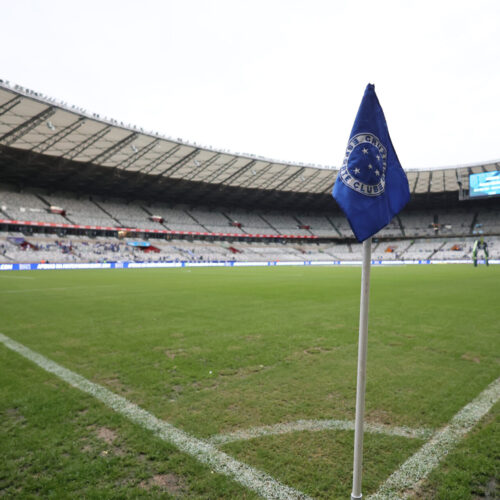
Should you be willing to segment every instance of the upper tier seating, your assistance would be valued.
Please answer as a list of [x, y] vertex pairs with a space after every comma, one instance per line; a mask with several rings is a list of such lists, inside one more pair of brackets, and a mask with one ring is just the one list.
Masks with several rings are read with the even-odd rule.
[[69, 223], [66, 219], [59, 214], [49, 212], [50, 205], [46, 203], [35, 194], [28, 192], [19, 193], [10, 191], [6, 191], [0, 190], [0, 209], [7, 218], [12, 220], [45, 222], [50, 223]]
[[302, 225], [309, 226], [309, 230], [311, 234], [318, 236], [327, 237], [337, 237], [338, 234], [331, 222], [323, 215], [302, 214], [298, 214], [297, 218]]
[[117, 227], [117, 222], [88, 197], [76, 198], [69, 194], [51, 194], [43, 196], [51, 205], [55, 205], [64, 209], [66, 213], [66, 218], [65, 223], [70, 223], [78, 225], [85, 225], [111, 227]]
[[406, 237], [414, 236], [416, 237], [429, 236], [433, 236], [437, 233], [432, 225], [434, 222], [434, 214], [427, 211], [417, 212], [405, 212], [404, 210], [398, 215], [403, 225]]
[[128, 204], [124, 202], [112, 201], [96, 201], [96, 203], [99, 207], [113, 218], [121, 227], [130, 228], [165, 230], [165, 227], [160, 223], [150, 220], [151, 215], [138, 203], [132, 203]]

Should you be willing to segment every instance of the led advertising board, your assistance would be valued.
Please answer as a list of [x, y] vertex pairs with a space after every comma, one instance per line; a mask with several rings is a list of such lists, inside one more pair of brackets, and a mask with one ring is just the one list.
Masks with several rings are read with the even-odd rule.
[[500, 195], [500, 171], [493, 171], [491, 172], [487, 172], [475, 174], [470, 174], [469, 179], [469, 197], [481, 197], [496, 196]]

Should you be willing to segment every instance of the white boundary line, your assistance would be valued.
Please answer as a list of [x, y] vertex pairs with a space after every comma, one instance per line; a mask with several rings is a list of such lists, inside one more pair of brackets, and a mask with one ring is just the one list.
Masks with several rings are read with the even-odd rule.
[[414, 492], [419, 482], [426, 478], [431, 471], [436, 467], [446, 454], [453, 450], [464, 437], [488, 412], [500, 399], [500, 377], [493, 382], [471, 402], [459, 411], [452, 419], [449, 424], [440, 430], [398, 469], [385, 482], [374, 495], [368, 497], [374, 500], [404, 498]]
[[[267, 426], [255, 427], [230, 433], [214, 435], [208, 440], [213, 444], [219, 445], [244, 440], [248, 440], [265, 436], [276, 435], [281, 435], [298, 431], [309, 431], [340, 430], [354, 431], [354, 421], [342, 420], [298, 420], [298, 421]], [[424, 428], [414, 429], [407, 427], [393, 427], [380, 424], [376, 424], [364, 423], [365, 432], [383, 434], [408, 438], [421, 439], [428, 439], [434, 434], [434, 430]]]
[[[341, 429], [352, 430], [352, 422], [347, 421], [299, 421], [295, 423], [261, 427], [230, 434], [213, 436], [211, 442], [198, 439], [160, 419], [121, 396], [117, 395], [100, 385], [92, 382], [7, 337], [0, 333], [0, 340], [6, 347], [28, 359], [48, 372], [54, 374], [74, 387], [93, 396], [120, 414], [144, 428], [152, 431], [155, 435], [205, 464], [209, 465], [215, 471], [231, 478], [267, 499], [286, 500], [312, 500], [309, 496], [279, 482], [268, 475], [234, 459], [216, 448], [214, 443], [222, 444], [240, 439], [249, 439], [270, 434], [272, 429], [277, 434], [302, 430]], [[377, 492], [367, 498], [374, 500], [403, 498], [411, 494], [418, 485], [439, 463], [489, 411], [500, 399], [500, 377], [494, 381], [477, 397], [458, 412], [452, 419], [449, 424], [440, 430], [383, 483]], [[408, 432], [424, 433], [431, 431], [424, 429], [415, 429], [397, 428], [393, 435], [403, 435], [409, 438]], [[373, 426], [365, 424], [370, 431], [387, 433], [383, 426]], [[312, 422], [316, 422], [317, 428], [312, 429]]]
[[0, 275], [0, 278], [13, 279], [22, 279], [27, 280], [25, 279], [32, 280], [37, 279], [34, 277], [20, 276], [16, 276]]
[[92, 382], [7, 337], [0, 333], [0, 341], [8, 348], [33, 362], [46, 371], [53, 374], [78, 389], [93, 396], [118, 413], [144, 428], [149, 430], [164, 441], [174, 445], [181, 451], [208, 465], [215, 471], [231, 478], [247, 488], [252, 490], [267, 499], [286, 500], [290, 499], [313, 500], [303, 493], [279, 482], [267, 474], [238, 461], [216, 448], [213, 444], [196, 438], [160, 419], [121, 396], [117, 395], [100, 385]]

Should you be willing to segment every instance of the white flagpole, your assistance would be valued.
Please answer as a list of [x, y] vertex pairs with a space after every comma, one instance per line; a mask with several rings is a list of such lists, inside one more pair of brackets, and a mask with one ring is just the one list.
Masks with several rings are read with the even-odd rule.
[[353, 476], [353, 487], [350, 500], [361, 499], [363, 445], [366, 374], [367, 343], [368, 331], [368, 323], [369, 301], [371, 258], [371, 237], [363, 241], [363, 255], [361, 289], [359, 333], [357, 381], [356, 408], [355, 427], [354, 457]]

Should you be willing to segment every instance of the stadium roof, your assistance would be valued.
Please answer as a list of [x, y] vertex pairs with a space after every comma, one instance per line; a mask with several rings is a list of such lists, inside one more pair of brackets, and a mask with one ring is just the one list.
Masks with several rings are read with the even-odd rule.
[[[57, 101], [16, 85], [12, 87], [0, 79], [0, 162], [2, 174], [0, 178], [3, 182], [32, 183], [56, 190], [98, 191], [104, 194], [202, 204], [237, 204], [242, 201], [270, 206], [281, 203], [286, 199], [289, 206], [297, 204], [304, 208], [310, 203], [317, 209], [319, 199], [329, 198], [338, 170], [310, 165], [285, 162], [204, 147], [177, 139], [169, 138], [109, 119]], [[406, 170], [412, 196], [451, 195], [458, 200], [459, 183], [468, 190], [468, 174], [500, 169], [500, 161], [436, 169]]]

